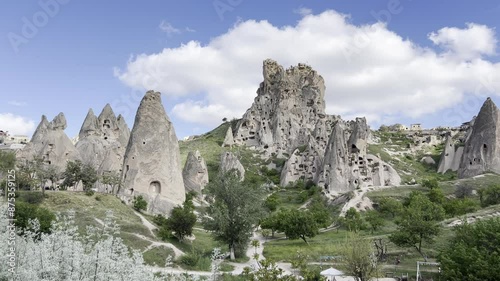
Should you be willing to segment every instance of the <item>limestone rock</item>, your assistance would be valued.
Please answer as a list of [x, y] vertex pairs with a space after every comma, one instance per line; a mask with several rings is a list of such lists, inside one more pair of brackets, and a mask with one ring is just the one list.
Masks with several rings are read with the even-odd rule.
[[420, 162], [427, 165], [435, 165], [436, 163], [434, 159], [430, 156], [425, 156], [421, 158]]
[[134, 196], [142, 195], [148, 201], [148, 211], [152, 213], [159, 213], [164, 214], [170, 211], [174, 206], [182, 204], [185, 199], [185, 189], [182, 174], [178, 141], [172, 124], [166, 113], [161, 101], [161, 93], [148, 90], [141, 102], [136, 115], [134, 124], [124, 158], [122, 175], [123, 187], [120, 191], [120, 196], [125, 199], [132, 200]]
[[232, 147], [234, 144], [234, 140], [231, 126], [230, 125], [226, 133], [225, 138], [223, 142], [222, 147], [226, 147], [227, 146]]
[[80, 160], [80, 155], [69, 138], [65, 133], [64, 130], [67, 126], [65, 117], [63, 113], [59, 113], [50, 123], [44, 115], [41, 120], [41, 121], [33, 135], [31, 141], [21, 150], [17, 154], [18, 159], [22, 161], [25, 160], [30, 161], [36, 158], [42, 159], [45, 164], [55, 166], [60, 172], [65, 169], [67, 161], [71, 161]]
[[499, 109], [489, 97], [484, 103], [475, 119], [471, 128], [470, 134], [466, 140], [463, 154], [458, 171], [458, 178], [464, 178], [471, 177], [482, 174], [486, 172], [491, 172], [500, 173], [500, 125], [500, 118]]
[[204, 187], [208, 184], [209, 180], [208, 172], [206, 164], [204, 159], [203, 159], [198, 151], [193, 152], [189, 152], [186, 161], [184, 168], [182, 173], [185, 186], [186, 192], [194, 191], [200, 195]]
[[359, 187], [399, 185], [401, 183], [401, 179], [397, 172], [389, 165], [376, 156], [367, 154], [366, 149], [367, 142], [370, 136], [369, 129], [364, 118], [357, 118], [356, 120], [346, 123], [340, 119], [335, 125], [329, 140], [327, 148], [325, 153], [324, 160], [317, 182], [318, 186], [323, 187], [326, 193], [342, 193], [353, 190]]
[[130, 133], [128, 127], [122, 118], [117, 118], [109, 104], [106, 104], [98, 118], [91, 109], [90, 109], [84, 121], [79, 134], [79, 139], [75, 146], [80, 153], [83, 163], [91, 164], [100, 174], [112, 172], [121, 173], [124, 156], [127, 143]]
[[457, 171], [459, 167], [459, 164], [461, 160], [463, 152], [463, 147], [456, 148], [451, 136], [448, 136], [445, 142], [444, 149], [441, 155], [440, 161], [438, 167], [438, 173], [444, 174], [449, 170], [453, 171]]
[[231, 170], [235, 169], [239, 172], [241, 179], [241, 181], [243, 181], [245, 176], [245, 170], [243, 166], [236, 156], [232, 153], [228, 151], [228, 152], [223, 153], [221, 156], [220, 173], [224, 174], [225, 173]]

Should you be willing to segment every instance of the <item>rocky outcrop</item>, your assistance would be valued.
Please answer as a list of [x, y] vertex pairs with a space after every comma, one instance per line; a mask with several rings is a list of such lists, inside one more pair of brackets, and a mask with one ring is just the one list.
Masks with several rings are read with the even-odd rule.
[[132, 200], [134, 196], [142, 195], [148, 201], [148, 212], [167, 214], [174, 206], [182, 204], [185, 199], [185, 189], [182, 174], [178, 141], [172, 124], [166, 113], [161, 101], [161, 93], [152, 91], [148, 91], [142, 100], [137, 112], [124, 158], [122, 178], [124, 187], [120, 189], [119, 195], [124, 199]]
[[225, 146], [232, 147], [234, 144], [234, 140], [233, 135], [232, 128], [233, 127], [229, 126], [226, 133], [225, 138], [223, 142], [222, 147], [227, 147]]
[[331, 122], [334, 118], [326, 114], [324, 97], [325, 89], [323, 78], [309, 66], [302, 64], [286, 69], [269, 59], [264, 61], [263, 68], [264, 79], [257, 91], [257, 95], [251, 107], [247, 110], [242, 119], [238, 122], [234, 140], [236, 144], [244, 144], [248, 146], [254, 146], [264, 151], [269, 155], [274, 154], [279, 156], [292, 153], [296, 148], [307, 145], [311, 142], [318, 142], [318, 145], [326, 147], [328, 133], [323, 130], [329, 127], [322, 124]]
[[243, 166], [236, 156], [233, 153], [229, 152], [224, 152], [221, 156], [220, 170], [218, 171], [222, 174], [226, 173], [234, 169], [238, 171], [241, 179], [241, 181], [243, 181], [245, 176], [245, 170]]
[[80, 160], [80, 155], [69, 138], [64, 131], [67, 126], [66, 119], [63, 113], [59, 113], [50, 123], [44, 115], [42, 119], [34, 133], [31, 140], [22, 150], [18, 151], [17, 156], [20, 161], [30, 161], [36, 158], [42, 160], [44, 164], [56, 167], [60, 172], [65, 169], [67, 161], [71, 161]]
[[80, 154], [83, 162], [90, 164], [101, 174], [113, 172], [121, 174], [125, 151], [130, 134], [130, 130], [121, 116], [116, 117], [110, 105], [108, 103], [102, 111], [98, 118], [94, 113], [92, 109], [90, 109], [84, 121], [79, 134], [79, 140], [75, 145]]
[[463, 153], [463, 147], [456, 148], [451, 136], [448, 136], [445, 142], [444, 148], [439, 162], [438, 168], [438, 172], [443, 174], [450, 170], [452, 171], [456, 171], [458, 170]]
[[325, 153], [323, 165], [318, 177], [317, 184], [324, 189], [326, 193], [332, 193], [337, 194], [353, 190], [359, 187], [399, 185], [401, 183], [401, 179], [397, 172], [389, 165], [376, 156], [367, 154], [367, 144], [370, 134], [365, 118], [358, 118], [354, 121], [346, 123], [340, 120], [335, 125], [329, 140], [327, 148]]
[[500, 144], [500, 118], [499, 109], [489, 97], [484, 103], [475, 119], [466, 139], [463, 155], [461, 159], [458, 171], [459, 178], [464, 178], [471, 177], [482, 174], [486, 172], [491, 172], [500, 173], [500, 156], [499, 152]]
[[186, 192], [193, 191], [200, 195], [204, 187], [208, 184], [209, 180], [208, 172], [207, 167], [205, 161], [200, 154], [198, 150], [195, 152], [189, 152], [185, 163], [184, 168], [182, 173]]

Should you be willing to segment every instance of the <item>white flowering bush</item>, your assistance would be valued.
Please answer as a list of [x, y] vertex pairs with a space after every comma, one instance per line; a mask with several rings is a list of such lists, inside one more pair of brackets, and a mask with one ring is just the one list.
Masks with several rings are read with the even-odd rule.
[[38, 232], [39, 226], [37, 221], [30, 221], [32, 228], [16, 238], [15, 250], [17, 262], [14, 276], [9, 272], [8, 257], [3, 253], [8, 253], [10, 246], [2, 241], [7, 241], [9, 233], [7, 228], [8, 222], [5, 203], [0, 202], [0, 260], [0, 281], [6, 280], [25, 281], [72, 281], [76, 280], [83, 281], [128, 281], [193, 280], [193, 278], [185, 275], [173, 275], [163, 276], [159, 274], [155, 274], [144, 263], [142, 254], [138, 251], [129, 249], [118, 235], [119, 229], [113, 219], [112, 213], [108, 212], [102, 227], [87, 227], [86, 235], [79, 235], [74, 220], [74, 211], [58, 217], [52, 226], [50, 235]]

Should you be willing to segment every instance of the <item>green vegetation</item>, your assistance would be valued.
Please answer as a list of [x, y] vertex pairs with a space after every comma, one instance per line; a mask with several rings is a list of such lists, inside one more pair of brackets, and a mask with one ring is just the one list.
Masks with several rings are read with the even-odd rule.
[[172, 259], [175, 258], [175, 254], [173, 250], [169, 248], [162, 246], [158, 247], [154, 247], [144, 252], [143, 255], [144, 261], [147, 265], [163, 267], [166, 263], [167, 258], [170, 256]]
[[197, 218], [194, 212], [194, 206], [192, 200], [195, 195], [192, 193], [188, 193], [182, 207], [181, 206], [177, 206], [173, 208], [168, 218], [164, 218], [163, 216], [159, 215], [155, 216], [155, 221], [160, 228], [159, 232], [159, 236], [164, 239], [169, 238], [173, 231], [175, 237], [181, 242], [186, 236], [192, 236], [193, 228], [196, 222]]
[[236, 170], [232, 170], [218, 177], [217, 177], [210, 182], [205, 189], [210, 197], [211, 203], [207, 210], [207, 216], [203, 216], [203, 224], [206, 230], [212, 231], [215, 240], [226, 243], [231, 253], [231, 259], [235, 259], [235, 257], [242, 257], [250, 239], [254, 225], [258, 222], [263, 212], [263, 204], [260, 204], [263, 200], [262, 192], [256, 187], [240, 182], [240, 178]]
[[140, 196], [135, 196], [133, 202], [133, 208], [137, 211], [146, 211], [147, 209], [147, 202], [143, 197], [142, 195], [138, 195]]
[[97, 172], [92, 165], [88, 164], [83, 164], [81, 161], [77, 160], [75, 161], [69, 161], [64, 172], [62, 176], [64, 179], [62, 186], [66, 187], [75, 186], [78, 182], [82, 181], [84, 191], [90, 190], [98, 179], [98, 175]]
[[56, 218], [53, 212], [45, 208], [40, 207], [37, 205], [21, 201], [18, 201], [16, 204], [15, 217], [14, 215], [15, 223], [16, 227], [22, 231], [28, 230], [35, 231], [35, 230], [29, 220], [33, 220], [37, 219], [39, 223], [39, 231], [43, 233], [50, 233], [51, 228], [51, 224]]
[[457, 280], [483, 281], [484, 280], [498, 280], [500, 273], [500, 269], [498, 266], [500, 263], [500, 252], [499, 248], [500, 242], [500, 218], [486, 220], [477, 222], [474, 224], [466, 224], [456, 227], [453, 237], [439, 258], [443, 272], [443, 279], [452, 281]]

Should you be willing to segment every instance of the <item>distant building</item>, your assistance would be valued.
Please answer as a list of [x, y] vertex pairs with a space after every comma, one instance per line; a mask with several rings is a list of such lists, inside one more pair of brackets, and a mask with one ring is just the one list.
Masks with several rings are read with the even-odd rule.
[[407, 131], [408, 129], [408, 127], [404, 125], [400, 124], [396, 124], [396, 128], [394, 128], [398, 131]]
[[411, 124], [410, 126], [410, 130], [413, 131], [421, 131], [422, 129], [422, 128], [421, 124]]

